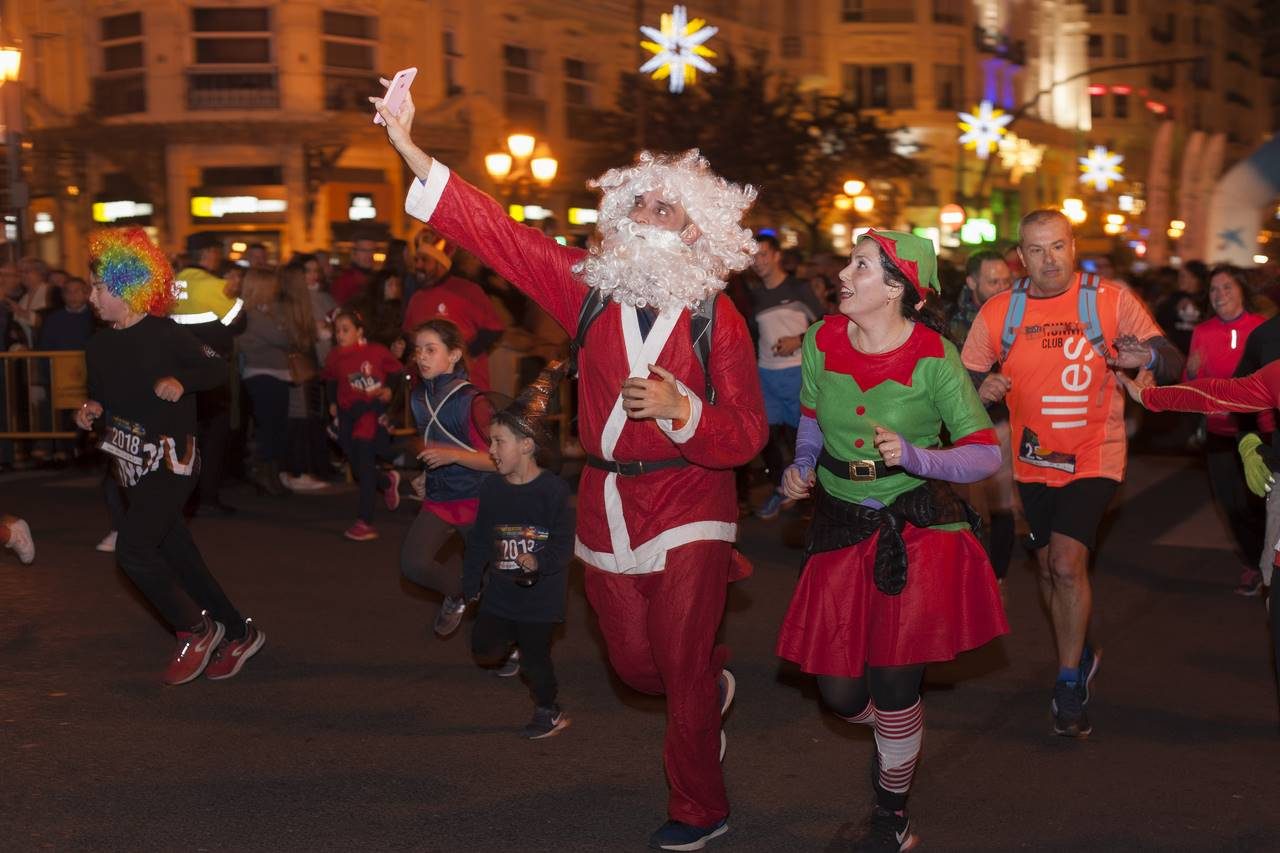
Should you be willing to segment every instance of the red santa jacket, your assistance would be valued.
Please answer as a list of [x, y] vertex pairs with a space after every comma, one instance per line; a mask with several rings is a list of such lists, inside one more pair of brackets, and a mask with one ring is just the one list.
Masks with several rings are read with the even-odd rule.
[[[699, 398], [705, 377], [692, 345], [688, 310], [663, 311], [644, 339], [634, 310], [611, 302], [589, 329], [579, 361], [578, 423], [584, 449], [591, 455], [622, 462], [663, 460], [682, 456], [692, 464], [630, 478], [587, 467], [579, 486], [576, 554], [591, 566], [617, 573], [648, 573], [664, 569], [667, 550], [701, 540], [733, 541], [736, 536], [737, 502], [732, 468], [750, 461], [764, 445], [767, 429], [754, 355], [744, 320], [727, 297], [719, 294], [709, 363], [718, 397], [714, 407]], [[425, 180], [414, 180], [406, 200], [406, 211], [473, 253], [541, 306], [571, 335], [588, 288], [570, 271], [584, 251], [561, 246], [538, 231], [513, 222], [492, 199], [453, 174], [437, 160]], [[620, 387], [628, 376], [647, 377], [652, 362], [672, 372], [691, 404], [690, 418], [678, 429], [668, 420], [628, 420], [621, 406]]]

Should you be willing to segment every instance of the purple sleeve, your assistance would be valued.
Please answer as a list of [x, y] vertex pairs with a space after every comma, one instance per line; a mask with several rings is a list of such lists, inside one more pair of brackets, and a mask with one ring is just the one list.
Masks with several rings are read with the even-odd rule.
[[999, 445], [983, 444], [974, 444], [938, 449], [923, 449], [916, 447], [899, 435], [902, 451], [901, 467], [912, 475], [958, 483], [967, 483], [980, 481], [992, 475], [999, 469], [1001, 462], [1001, 450]]
[[793, 465], [803, 473], [807, 473], [813, 470], [816, 466], [819, 454], [823, 445], [823, 435], [816, 418], [802, 415], [799, 423]]

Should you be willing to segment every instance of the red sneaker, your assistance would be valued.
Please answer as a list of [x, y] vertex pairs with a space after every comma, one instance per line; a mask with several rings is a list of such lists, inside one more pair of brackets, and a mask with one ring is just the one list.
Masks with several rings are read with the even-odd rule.
[[358, 521], [345, 531], [343, 535], [347, 538], [356, 541], [367, 541], [377, 539], [379, 535], [373, 527], [362, 520], [356, 520]]
[[265, 633], [258, 629], [251, 619], [246, 619], [246, 635], [238, 640], [223, 639], [217, 647], [211, 660], [205, 670], [205, 676], [211, 680], [220, 680], [230, 678], [238, 673], [246, 661], [261, 649], [266, 639]]
[[394, 512], [398, 507], [400, 503], [400, 494], [398, 490], [400, 481], [400, 475], [397, 471], [393, 470], [388, 472], [389, 484], [383, 495], [387, 509]]
[[206, 613], [202, 613], [202, 625], [199, 631], [181, 631], [175, 632], [179, 642], [178, 650], [167, 668], [163, 678], [165, 685], [178, 685], [194, 680], [204, 671], [225, 633], [224, 625], [210, 618]]

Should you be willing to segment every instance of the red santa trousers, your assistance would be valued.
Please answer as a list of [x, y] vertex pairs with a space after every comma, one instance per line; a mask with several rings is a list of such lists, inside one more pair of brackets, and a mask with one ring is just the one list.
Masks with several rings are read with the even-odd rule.
[[667, 552], [665, 571], [639, 575], [616, 574], [588, 567], [585, 579], [586, 596], [596, 612], [612, 666], [624, 682], [641, 693], [667, 696], [667, 723], [663, 754], [669, 789], [668, 815], [671, 819], [698, 826], [710, 826], [728, 815], [728, 803], [719, 756], [721, 720], [718, 677], [728, 658], [728, 648], [714, 641], [723, 615], [732, 561], [732, 543], [724, 541], [697, 541]]

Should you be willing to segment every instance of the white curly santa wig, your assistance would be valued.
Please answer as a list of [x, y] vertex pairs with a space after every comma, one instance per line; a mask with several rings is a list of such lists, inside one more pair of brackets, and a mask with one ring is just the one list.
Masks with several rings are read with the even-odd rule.
[[[696, 148], [681, 153], [667, 155], [642, 152], [632, 166], [612, 169], [587, 185], [602, 191], [598, 227], [602, 238], [573, 270], [587, 282], [623, 304], [691, 307], [724, 288], [728, 276], [749, 266], [757, 248], [752, 232], [741, 225], [741, 219], [758, 195], [755, 187], [736, 185], [715, 174]], [[701, 234], [687, 247], [675, 233], [635, 223], [628, 218], [638, 196], [654, 190], [665, 200], [679, 203]]]

